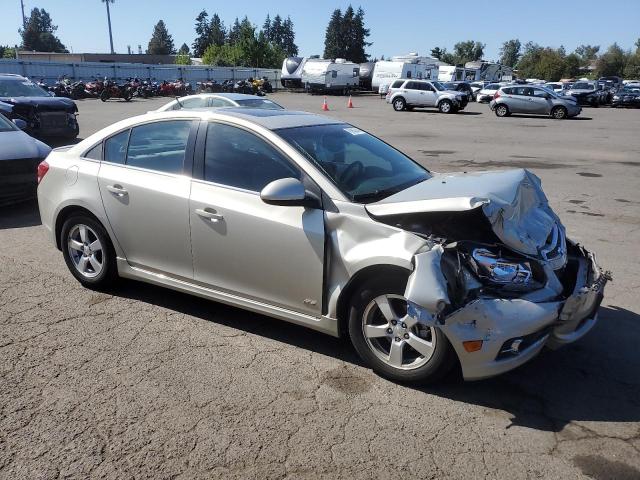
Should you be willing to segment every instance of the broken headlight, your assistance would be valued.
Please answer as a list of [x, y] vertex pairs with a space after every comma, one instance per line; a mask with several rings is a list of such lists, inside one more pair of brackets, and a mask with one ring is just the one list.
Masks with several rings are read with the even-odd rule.
[[542, 285], [536, 280], [536, 276], [537, 265], [532, 265], [531, 261], [524, 259], [513, 259], [503, 258], [489, 249], [483, 248], [474, 248], [471, 255], [475, 263], [475, 269], [477, 274], [481, 279], [494, 286], [500, 287], [513, 290], [529, 290], [534, 288], [538, 288]]

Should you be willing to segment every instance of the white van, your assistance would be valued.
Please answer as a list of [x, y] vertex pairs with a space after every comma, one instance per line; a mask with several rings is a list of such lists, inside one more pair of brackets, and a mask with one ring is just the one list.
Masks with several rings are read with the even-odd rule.
[[329, 60], [331, 59], [309, 59], [303, 66], [301, 79], [305, 90], [309, 92], [339, 92], [345, 94], [355, 89], [359, 86], [360, 79], [359, 77], [360, 65], [343, 59]]

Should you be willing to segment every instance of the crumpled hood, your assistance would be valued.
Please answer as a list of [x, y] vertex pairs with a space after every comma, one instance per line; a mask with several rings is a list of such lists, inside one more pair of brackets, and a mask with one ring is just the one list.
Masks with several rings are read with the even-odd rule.
[[14, 131], [0, 132], [0, 161], [5, 160], [35, 158], [45, 158], [51, 150], [51, 148], [39, 140], [33, 138], [19, 130]]
[[0, 101], [14, 105], [26, 105], [36, 107], [43, 110], [65, 110], [71, 112], [78, 111], [74, 101], [64, 97], [2, 97]]
[[542, 247], [546, 245], [555, 225], [563, 229], [559, 219], [550, 207], [541, 186], [539, 178], [525, 169], [502, 171], [447, 174], [435, 174], [432, 178], [375, 203], [369, 204], [365, 207], [370, 214], [380, 217], [407, 213], [467, 211], [480, 207], [489, 221], [496, 236], [506, 245], [520, 252], [530, 255], [538, 255]]

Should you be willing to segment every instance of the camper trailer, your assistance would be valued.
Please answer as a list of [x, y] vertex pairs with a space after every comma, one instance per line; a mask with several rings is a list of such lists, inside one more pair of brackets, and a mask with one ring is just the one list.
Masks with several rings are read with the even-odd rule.
[[513, 81], [513, 71], [511, 67], [498, 63], [482, 61], [475, 61], [465, 63], [465, 80], [470, 81], [504, 82]]
[[331, 60], [329, 59], [310, 59], [303, 65], [301, 80], [306, 91], [311, 92], [333, 92], [345, 94], [352, 90], [356, 89], [359, 85], [360, 80], [359, 75], [360, 68], [358, 64], [342, 59]]
[[359, 84], [360, 89], [366, 91], [371, 91], [372, 87], [372, 80], [375, 62], [360, 63]]
[[464, 67], [460, 65], [456, 66], [443, 65], [439, 67], [438, 80], [447, 82], [454, 81], [459, 81], [476, 82], [480, 81], [489, 82], [507, 82], [513, 80], [513, 72], [510, 67], [497, 63], [482, 61], [475, 61], [471, 62], [467, 62]]
[[380, 91], [380, 87], [387, 86], [397, 79], [405, 78], [428, 79], [436, 79], [438, 74], [438, 60], [430, 57], [421, 57], [415, 52], [405, 56], [395, 56], [387, 61], [380, 61], [376, 62], [373, 72], [371, 86], [374, 91]]
[[284, 59], [281, 74], [281, 83], [284, 88], [302, 88], [302, 73], [304, 66], [308, 60], [315, 59], [319, 59], [318, 55], [307, 57], [289, 57]]

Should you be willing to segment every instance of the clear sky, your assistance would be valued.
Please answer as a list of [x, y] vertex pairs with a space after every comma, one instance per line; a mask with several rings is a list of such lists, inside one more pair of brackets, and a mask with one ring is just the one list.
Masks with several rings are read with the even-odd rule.
[[[447, 1], [413, 0], [364, 0], [353, 4], [355, 9], [360, 4], [365, 11], [366, 24], [371, 31], [369, 54], [379, 57], [415, 52], [428, 55], [433, 46], [443, 46], [451, 50], [456, 41], [473, 39], [486, 43], [485, 58], [496, 60], [502, 41], [518, 37], [523, 44], [530, 40], [546, 46], [564, 46], [569, 52], [582, 43], [601, 45], [601, 50], [616, 41], [624, 48], [631, 48], [640, 34], [640, 0], [621, 0], [615, 5], [599, 0], [534, 0], [504, 1], [452, 0]], [[228, 27], [236, 17], [247, 15], [254, 24], [261, 26], [267, 14], [289, 15], [294, 23], [297, 43], [303, 55], [322, 54], [325, 28], [333, 9], [348, 7], [349, 1], [271, 0], [210, 1], [194, 0], [117, 0], [111, 6], [115, 51], [126, 54], [128, 44], [135, 52], [140, 43], [145, 50], [155, 23], [160, 19], [164, 20], [177, 48], [185, 41], [190, 47], [194, 37], [194, 18], [205, 7], [210, 15], [216, 11]], [[34, 7], [46, 8], [58, 28], [58, 36], [68, 49], [78, 52], [109, 52], [109, 45], [105, 5], [99, 0], [24, 0], [27, 14]], [[21, 24], [20, 0], [0, 0], [2, 14], [0, 18], [0, 44], [16, 45], [21, 41], [17, 31]]]

